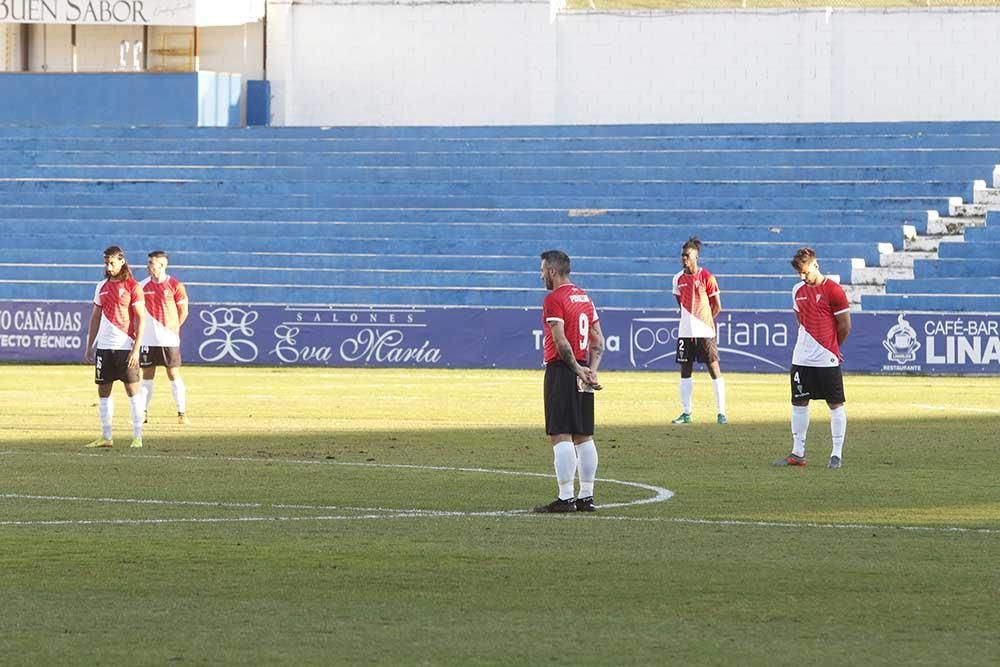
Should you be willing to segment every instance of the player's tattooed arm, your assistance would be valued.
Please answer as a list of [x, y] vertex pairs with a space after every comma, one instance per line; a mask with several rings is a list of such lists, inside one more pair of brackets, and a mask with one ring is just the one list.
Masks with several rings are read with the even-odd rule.
[[605, 349], [605, 340], [600, 326], [600, 322], [594, 322], [591, 327], [589, 337], [589, 365], [592, 371], [596, 374], [601, 362], [602, 356]]

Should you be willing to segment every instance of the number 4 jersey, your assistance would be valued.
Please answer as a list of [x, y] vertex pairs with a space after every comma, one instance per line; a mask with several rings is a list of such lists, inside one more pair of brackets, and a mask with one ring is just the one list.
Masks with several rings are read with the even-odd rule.
[[586, 361], [589, 343], [589, 334], [592, 324], [599, 319], [595, 306], [585, 291], [569, 282], [549, 292], [543, 303], [544, 359], [545, 364], [559, 360], [560, 356], [554, 345], [550, 328], [550, 323], [555, 321], [563, 323], [566, 337], [572, 347], [576, 359], [582, 363]]

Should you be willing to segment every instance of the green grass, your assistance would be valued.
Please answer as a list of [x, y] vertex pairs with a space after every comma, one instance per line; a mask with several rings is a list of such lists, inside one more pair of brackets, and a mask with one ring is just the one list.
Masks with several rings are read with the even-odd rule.
[[[0, 383], [0, 665], [95, 664], [416, 664], [993, 665], [1000, 659], [1000, 492], [996, 438], [1000, 379], [847, 377], [849, 421], [844, 470], [828, 472], [829, 430], [826, 406], [813, 405], [808, 468], [788, 470], [767, 465], [790, 447], [786, 378], [775, 375], [728, 375], [730, 426], [716, 426], [709, 378], [696, 375], [695, 425], [676, 428], [676, 374], [607, 372], [598, 402], [600, 477], [668, 488], [677, 494], [666, 502], [608, 509], [595, 516], [544, 516], [498, 511], [523, 509], [554, 497], [550, 448], [540, 426], [541, 372], [185, 368], [192, 426], [175, 425], [166, 380], [161, 377], [142, 451], [129, 451], [128, 407], [122, 388], [116, 387], [116, 449], [86, 453], [80, 446], [97, 435], [96, 395], [87, 366], [2, 366]], [[652, 494], [636, 487], [598, 482], [598, 503], [636, 501]], [[520, 475], [393, 466], [483, 468], [529, 474]]]

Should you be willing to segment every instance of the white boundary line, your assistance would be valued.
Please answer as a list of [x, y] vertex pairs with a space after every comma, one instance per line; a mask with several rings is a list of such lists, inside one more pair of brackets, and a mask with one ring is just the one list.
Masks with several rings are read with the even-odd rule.
[[[353, 507], [345, 506], [268, 503], [114, 498], [101, 498], [3, 493], [0, 499], [9, 499], [173, 506], [191, 506], [242, 509], [258, 508], [355, 511], [364, 514], [308, 516], [259, 516], [145, 519], [12, 520], [0, 521], [1, 526], [134, 525], [249, 523], [319, 521], [343, 521], [432, 517], [437, 518], [462, 517], [534, 517], [527, 510], [457, 511]], [[591, 520], [743, 527], [832, 529], [839, 530], [894, 530], [914, 532], [978, 534], [1000, 534], [1000, 529], [950, 526], [928, 526], [766, 521], [684, 518], [680, 517], [634, 517], [597, 514]], [[549, 478], [550, 474], [481, 468], [470, 468], [319, 460], [248, 457], [213, 457], [153, 455], [128, 456], [132, 460], [146, 459], [270, 463], [305, 465], [330, 465], [351, 467], [459, 472]], [[674, 492], [662, 487], [642, 483], [608, 479], [597, 479], [603, 483], [613, 483], [652, 491], [654, 496], [633, 501], [599, 505], [601, 509], [629, 507], [663, 502], [674, 496]], [[108, 453], [44, 453], [45, 456], [107, 457]], [[2, 451], [0, 455], [16, 454], [16, 451]]]
[[[246, 509], [257, 508], [357, 511], [370, 514], [310, 517], [296, 516], [263, 517], [257, 516], [153, 519], [13, 520], [0, 521], [0, 526], [77, 525], [133, 525], [179, 523], [205, 523], [368, 519], [418, 517], [441, 517], [512, 516], [528, 513], [525, 509], [482, 511], [454, 511], [358, 507], [275, 503], [145, 499], [43, 495], [2, 493], [0, 499], [176, 506]], [[128, 456], [133, 461], [145, 459], [195, 461], [212, 461], [307, 465], [328, 465], [352, 467], [456, 472], [549, 478], [550, 474], [481, 468], [466, 468], [409, 464], [385, 464], [362, 462], [343, 462], [324, 460], [290, 459], [251, 457], [215, 457], [152, 455]], [[674, 492], [662, 487], [642, 483], [607, 479], [599, 479], [595, 481], [634, 487], [653, 492], [652, 496], [632, 501], [603, 504], [602, 508], [618, 508], [663, 502], [674, 496]], [[45, 453], [44, 456], [107, 457], [108, 453]], [[12, 454], [17, 452], [0, 452], [0, 454]], [[119, 460], [127, 457], [118, 455]]]

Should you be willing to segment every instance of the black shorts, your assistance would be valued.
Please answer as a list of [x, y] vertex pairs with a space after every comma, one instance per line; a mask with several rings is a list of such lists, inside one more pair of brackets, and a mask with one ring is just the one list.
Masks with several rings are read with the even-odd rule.
[[128, 359], [131, 350], [119, 350], [97, 349], [95, 353], [95, 384], [108, 384], [118, 380], [128, 384], [137, 383], [141, 380], [139, 368], [128, 368]]
[[139, 362], [140, 368], [147, 368], [157, 366], [163, 366], [169, 368], [176, 368], [181, 366], [181, 356], [179, 347], [147, 346], [140, 347], [140, 358]]
[[550, 435], [560, 434], [583, 435], [594, 435], [594, 392], [583, 390], [576, 374], [567, 365], [557, 361], [546, 365], [544, 380], [544, 401], [546, 433]]
[[719, 361], [718, 349], [715, 337], [709, 338], [700, 337], [698, 338], [678, 338], [676, 352], [676, 362], [682, 364], [687, 364], [697, 362], [708, 364]]
[[793, 365], [790, 372], [791, 390], [792, 401], [824, 400], [830, 403], [837, 404], [846, 403], [841, 366], [825, 367], [816, 367]]

